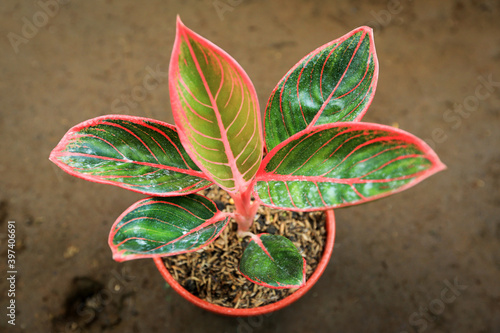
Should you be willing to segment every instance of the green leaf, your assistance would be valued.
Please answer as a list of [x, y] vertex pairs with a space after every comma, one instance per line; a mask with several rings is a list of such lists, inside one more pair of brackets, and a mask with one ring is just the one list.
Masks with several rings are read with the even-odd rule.
[[281, 80], [272, 93], [268, 102], [265, 115], [265, 139], [268, 152], [280, 143], [289, 137], [307, 128], [329, 123], [355, 121], [360, 120], [367, 110], [374, 96], [378, 77], [378, 64], [373, 37], [372, 29], [368, 27], [360, 27], [340, 38], [324, 45], [309, 54], [296, 64]]
[[215, 240], [227, 225], [230, 217], [218, 210], [214, 202], [203, 196], [195, 194], [185, 196], [165, 198], [153, 197], [139, 201], [127, 209], [116, 221], [112, 227], [109, 238], [109, 244], [113, 252], [114, 259], [119, 261], [160, 256], [168, 256], [195, 251]]
[[50, 160], [71, 175], [91, 181], [114, 185], [144, 194], [160, 196], [174, 196], [192, 193], [211, 185], [211, 183], [191, 159], [182, 146], [174, 126], [158, 121], [145, 118], [117, 115], [109, 115], [88, 120], [70, 129], [50, 155]]
[[302, 211], [307, 210], [321, 210], [346, 206], [366, 202], [407, 189], [433, 174], [445, 168], [437, 156], [425, 142], [404, 131], [387, 126], [360, 122], [322, 125], [299, 133], [282, 143], [267, 155], [257, 176], [254, 195], [266, 206]]
[[305, 284], [305, 270], [306, 264], [305, 260], [291, 241], [284, 237], [279, 235], [262, 234], [257, 236], [253, 236], [242, 256], [239, 268], [242, 274], [251, 281], [260, 285], [272, 288], [299, 288]]
[[171, 59], [169, 74], [170, 93], [173, 115], [183, 145], [196, 164], [214, 181], [229, 192], [244, 191], [256, 173], [262, 158], [262, 138], [258, 100], [252, 82], [238, 63], [220, 48], [187, 28], [178, 19], [176, 39]]

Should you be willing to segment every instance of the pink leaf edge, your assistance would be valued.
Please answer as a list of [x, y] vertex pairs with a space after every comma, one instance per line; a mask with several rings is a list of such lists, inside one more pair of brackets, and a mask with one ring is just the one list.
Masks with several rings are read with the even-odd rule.
[[[210, 41], [185, 26], [178, 15], [177, 17], [177, 31], [169, 67], [169, 86], [172, 110], [174, 121], [177, 127], [180, 139], [185, 149], [196, 165], [208, 176], [209, 180], [219, 185], [205, 166], [199, 162], [192, 146], [187, 136], [185, 128], [183, 124], [183, 117], [177, 110], [182, 109], [180, 99], [177, 93], [176, 84], [179, 75], [178, 68], [178, 58], [181, 41], [181, 36], [188, 36], [197, 42], [206, 47], [213, 50], [221, 56], [236, 69], [244, 83], [248, 86], [251, 96], [255, 103], [257, 110], [259, 110], [259, 102], [255, 88], [250, 78], [241, 65], [224, 50]], [[236, 160], [233, 155], [233, 160], [228, 161], [234, 174], [241, 176], [235, 179], [235, 186], [236, 190], [231, 190], [221, 186], [228, 192], [233, 193], [244, 190], [251, 181], [245, 182], [242, 178], [236, 165]], [[260, 112], [257, 112], [257, 118], [259, 134], [263, 143], [263, 136]], [[227, 138], [223, 136], [222, 139], [227, 151], [231, 151]]]
[[[374, 68], [374, 75], [370, 86], [373, 90], [375, 92], [377, 87], [379, 74], [379, 63], [374, 40], [373, 28], [366, 26], [361, 26], [346, 34], [321, 46], [320, 46], [300, 59], [284, 76], [275, 87], [272, 92], [266, 106], [266, 113], [269, 108], [272, 101], [272, 97], [280, 87], [278, 86], [284, 78], [292, 72], [296, 70], [307, 58], [320, 52], [324, 49], [333, 45], [337, 43], [341, 43], [361, 31], [368, 35], [370, 40], [370, 47], [369, 51], [373, 56]], [[374, 98], [375, 93], [374, 93], [370, 95], [370, 96], [368, 101], [363, 110], [353, 121], [360, 121], [366, 113], [370, 106]], [[315, 124], [313, 120], [308, 127], [312, 127], [311, 124]], [[265, 131], [265, 121], [264, 123], [264, 133]], [[264, 118], [267, 116], [265, 113]]]
[[[100, 179], [94, 176], [76, 172], [73, 168], [60, 161], [58, 158], [67, 155], [64, 151], [71, 139], [82, 129], [88, 127], [98, 125], [103, 120], [119, 120], [142, 123], [146, 121], [156, 123], [174, 130], [177, 128], [171, 124], [148, 118], [124, 115], [104, 115], [87, 120], [72, 127], [63, 137], [54, 149], [50, 152], [49, 160], [55, 164], [65, 172], [75, 177], [92, 182], [117, 186], [141, 194], [150, 195], [150, 193], [146, 191], [131, 188], [126, 185], [104, 179]], [[211, 181], [203, 172], [185, 169], [181, 172], [200, 178]], [[181, 191], [183, 196], [184, 195], [195, 193], [203, 189], [207, 188], [212, 185], [210, 184], [200, 189], [196, 189], [186, 192]], [[178, 192], [176, 192], [157, 194], [157, 196], [167, 197], [170, 196], [178, 196]]]
[[[261, 286], [262, 286], [274, 289], [281, 289], [300, 288], [305, 285], [306, 281], [306, 268], [307, 266], [305, 258], [301, 258], [303, 259], [303, 267], [302, 271], [303, 275], [301, 285], [285, 285], [285, 284], [278, 286], [274, 286], [266, 283], [260, 280], [256, 280], [252, 279], [241, 271], [238, 266], [239, 272], [247, 279], [252, 282]], [[262, 242], [261, 237], [262, 235], [266, 235], [267, 233], [256, 235], [252, 234], [251, 237], [252, 241], [254, 241], [273, 262], [274, 260]]]
[[[217, 239], [227, 226], [229, 222], [215, 235], [214, 235], [210, 241], [190, 250], [185, 250], [167, 254], [129, 254], [125, 255], [123, 254], [124, 250], [118, 250], [118, 245], [113, 244], [114, 237], [121, 227], [116, 229], [116, 227], [127, 214], [139, 207], [143, 205], [144, 202], [156, 198], [154, 197], [149, 197], [138, 201], [123, 212], [115, 221], [112, 226], [108, 239], [108, 244], [112, 252], [113, 261], [122, 262], [138, 259], [151, 258], [159, 258], [187, 253], [199, 250], [210, 244]], [[215, 215], [193, 230], [181, 237], [181, 239], [191, 234], [192, 232], [202, 228], [205, 226], [221, 220], [230, 217], [230, 214], [225, 212], [217, 211]], [[177, 239], [173, 241], [160, 246], [164, 246], [179, 240]]]
[[[447, 169], [447, 166], [440, 160], [438, 156], [425, 141], [406, 131], [391, 126], [373, 123], [359, 122], [341, 122], [343, 123], [326, 124], [307, 129], [297, 133], [282, 142], [266, 155], [254, 180], [254, 185], [258, 181], [275, 180], [271, 173], [266, 172], [265, 168], [267, 164], [279, 150], [290, 142], [308, 133], [319, 131], [340, 126], [353, 126], [353, 129], [359, 128], [368, 129], [364, 126], [370, 126], [369, 129], [387, 131], [397, 133], [411, 139], [408, 142], [412, 143], [421, 149], [425, 157], [431, 161], [432, 167], [418, 174], [415, 180], [395, 190], [377, 195], [354, 202], [326, 207], [307, 209], [286, 207], [286, 210], [292, 211], [303, 212], [321, 211], [326, 210], [352, 206], [372, 201], [401, 192], [414, 186], [437, 172]], [[256, 201], [265, 206], [279, 209], [279, 207], [264, 203], [259, 197], [256, 191], [253, 191], [253, 195]], [[308, 176], [303, 176], [303, 180], [307, 181]], [[346, 183], [344, 178], [338, 183]]]

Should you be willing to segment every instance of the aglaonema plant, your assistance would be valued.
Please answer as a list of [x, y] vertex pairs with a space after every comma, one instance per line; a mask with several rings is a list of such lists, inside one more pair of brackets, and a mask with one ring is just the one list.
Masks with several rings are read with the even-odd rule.
[[[169, 68], [169, 88], [175, 126], [157, 120], [121, 115], [106, 115], [86, 121], [70, 129], [52, 152], [50, 159], [69, 174], [94, 182], [114, 185], [151, 196], [132, 205], [114, 222], [108, 242], [117, 261], [168, 256], [199, 250], [217, 238], [232, 218], [237, 221], [239, 238], [250, 236], [251, 240], [240, 261], [240, 270], [250, 281], [273, 288], [302, 287], [305, 282], [305, 260], [291, 241], [282, 236], [249, 232], [259, 205], [302, 212], [333, 209], [362, 203], [390, 195], [408, 188], [444, 168], [436, 154], [420, 139], [402, 130], [387, 126], [360, 121], [373, 100], [378, 78], [378, 64], [372, 31], [369, 27], [361, 27], [316, 49], [301, 60], [280, 80], [270, 97], [265, 111], [264, 134], [261, 128], [259, 104], [254, 86], [242, 67], [223, 50], [189, 29], [178, 18], [176, 37]], [[221, 212], [214, 202], [197, 192], [214, 184], [227, 191], [234, 201], [235, 212]]]

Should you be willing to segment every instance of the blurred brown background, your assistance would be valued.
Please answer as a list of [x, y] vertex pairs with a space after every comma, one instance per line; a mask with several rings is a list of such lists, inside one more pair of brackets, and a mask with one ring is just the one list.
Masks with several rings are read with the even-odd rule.
[[[254, 0], [164, 1], [3, 0], [0, 5], [1, 18], [0, 29], [0, 152], [0, 277], [1, 296], [0, 325], [1, 332], [391, 332], [500, 332], [500, 69], [500, 1], [491, 0], [275, 1]], [[429, 141], [448, 168], [406, 192], [361, 206], [337, 210], [337, 239], [331, 262], [322, 278], [309, 294], [288, 308], [268, 316], [253, 318], [226, 318], [207, 313], [186, 302], [165, 285], [151, 260], [114, 263], [107, 242], [108, 232], [117, 215], [142, 196], [116, 187], [86, 182], [67, 175], [48, 161], [49, 152], [71, 126], [90, 118], [110, 113], [122, 113], [171, 121], [166, 73], [175, 34], [175, 17], [179, 13], [186, 25], [228, 51], [246, 70], [256, 86], [263, 109], [274, 86], [292, 65], [313, 49], [365, 23], [375, 28], [375, 41], [380, 64], [378, 91], [364, 121], [395, 125]], [[7, 220], [16, 221], [16, 326], [7, 325]], [[160, 83], [155, 89], [143, 90], [142, 81], [150, 71], [156, 71]]]

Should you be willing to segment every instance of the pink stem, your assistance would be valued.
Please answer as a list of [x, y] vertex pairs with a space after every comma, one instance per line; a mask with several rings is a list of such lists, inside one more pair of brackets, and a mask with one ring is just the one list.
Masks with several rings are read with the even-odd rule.
[[253, 222], [256, 213], [260, 205], [257, 201], [253, 202], [251, 200], [251, 185], [245, 191], [233, 194], [230, 194], [233, 199], [235, 203], [236, 211], [234, 217], [238, 225], [238, 233], [247, 232], [251, 226]]

